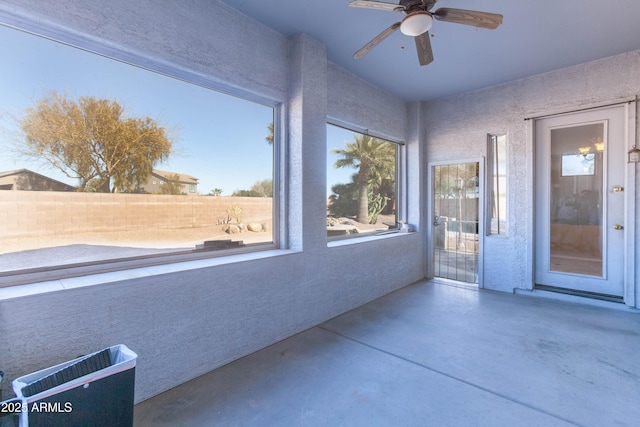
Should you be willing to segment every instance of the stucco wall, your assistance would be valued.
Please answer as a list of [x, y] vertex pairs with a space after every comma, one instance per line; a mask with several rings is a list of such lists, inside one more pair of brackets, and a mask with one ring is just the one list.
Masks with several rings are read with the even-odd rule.
[[[328, 64], [324, 45], [303, 34], [289, 40], [218, 2], [204, 0], [181, 2], [178, 8], [174, 0], [116, 0], [106, 3], [100, 0], [44, 2], [33, 0], [9, 0], [0, 5], [0, 19], [9, 13], [34, 30], [49, 31], [129, 52], [137, 59], [150, 55], [155, 62], [175, 63], [189, 71], [231, 89], [237, 88], [277, 104], [285, 103], [285, 113], [279, 125], [288, 138], [288, 148], [281, 155], [288, 167], [280, 193], [289, 195], [289, 203], [280, 206], [289, 224], [282, 237], [290, 249], [116, 272], [0, 290], [0, 366], [6, 373], [5, 396], [9, 396], [10, 379], [116, 343], [123, 343], [139, 354], [136, 376], [136, 401], [140, 401], [424, 277], [423, 236], [417, 233], [328, 245], [326, 239], [326, 118], [328, 109], [333, 116], [365, 128], [375, 128], [400, 140], [409, 139], [407, 149], [419, 153], [416, 132], [406, 131], [406, 104]], [[419, 174], [420, 157], [411, 156], [408, 175]], [[335, 94], [334, 86], [351, 102], [345, 106]], [[411, 197], [420, 198], [420, 185], [410, 186]], [[412, 204], [412, 222], [418, 222], [419, 210]], [[353, 92], [363, 96], [360, 106]], [[418, 119], [415, 108], [411, 120]]]
[[[532, 122], [524, 119], [541, 115], [573, 111], [583, 108], [640, 95], [640, 50], [555, 71], [481, 90], [424, 104], [425, 137], [424, 144], [428, 161], [444, 161], [486, 156], [487, 133], [506, 133], [508, 148], [508, 236], [489, 236], [485, 238], [484, 253], [484, 283], [486, 288], [512, 292], [514, 288], [529, 289], [532, 285], [534, 220], [533, 215], [534, 184], [533, 161]], [[640, 188], [636, 174], [636, 192]]]
[[[358, 77], [351, 74], [333, 63], [328, 63], [329, 80], [331, 84], [328, 88], [328, 109], [327, 114], [330, 120], [334, 119], [346, 125], [364, 126], [366, 131], [388, 137], [397, 141], [404, 141], [407, 127], [407, 105], [401, 100], [379, 89]], [[378, 118], [374, 123], [367, 118], [372, 115]], [[395, 114], [386, 114], [387, 109], [391, 110]], [[404, 110], [405, 114], [396, 114], [395, 112]]]

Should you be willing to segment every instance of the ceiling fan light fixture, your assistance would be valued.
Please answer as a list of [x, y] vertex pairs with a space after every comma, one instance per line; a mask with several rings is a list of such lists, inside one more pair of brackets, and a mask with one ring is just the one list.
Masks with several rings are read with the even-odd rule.
[[402, 33], [408, 36], [418, 36], [426, 32], [431, 28], [433, 23], [433, 19], [430, 13], [425, 11], [419, 11], [410, 14], [405, 17], [400, 25], [400, 29]]

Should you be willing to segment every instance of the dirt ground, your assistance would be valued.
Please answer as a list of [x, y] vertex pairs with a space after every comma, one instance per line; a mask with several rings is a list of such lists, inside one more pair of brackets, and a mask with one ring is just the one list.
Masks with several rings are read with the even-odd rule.
[[27, 237], [8, 239], [3, 239], [0, 249], [0, 254], [45, 248], [64, 246], [76, 244], [146, 248], [166, 249], [171, 248], [195, 248], [196, 244], [201, 244], [206, 240], [219, 240], [224, 239], [241, 240], [247, 243], [270, 242], [272, 237], [270, 232], [247, 232], [231, 235], [224, 232], [221, 225], [207, 227], [195, 228], [163, 229], [153, 229], [81, 233], [57, 236], [33, 237]]
[[244, 244], [267, 242], [273, 241], [271, 232], [247, 232], [231, 235], [224, 232], [221, 225], [207, 227], [174, 229], [157, 229], [80, 233], [61, 236], [31, 237], [4, 239], [0, 242], [0, 270], [9, 271], [69, 264], [128, 258], [189, 250], [193, 250], [207, 240], [241, 240]]
[[[194, 228], [129, 230], [79, 233], [55, 236], [10, 238], [0, 240], [0, 270], [6, 271], [82, 262], [93, 262], [100, 260], [141, 256], [177, 251], [192, 250], [210, 240], [226, 240], [241, 241], [245, 244], [270, 243], [273, 239], [271, 231], [254, 232], [248, 231], [237, 234], [228, 234], [223, 231], [223, 224], [205, 227]], [[389, 229], [387, 224], [395, 223], [395, 216], [381, 217], [377, 224], [361, 224], [347, 218], [341, 219], [350, 222], [360, 232]]]
[[[238, 234], [228, 234], [222, 230], [222, 224], [208, 227], [190, 228], [160, 229], [158, 228], [137, 230], [92, 232], [42, 237], [26, 237], [2, 239], [0, 247], [0, 254], [4, 254], [37, 249], [57, 247], [78, 244], [123, 247], [153, 249], [187, 248], [191, 249], [207, 240], [242, 240], [245, 244], [254, 243], [269, 242], [273, 241], [271, 231], [261, 232], [252, 232], [248, 231]], [[347, 218], [341, 218], [342, 221], [349, 221], [360, 231], [384, 230], [391, 224], [395, 222], [395, 216], [381, 216], [376, 224], [362, 224]]]

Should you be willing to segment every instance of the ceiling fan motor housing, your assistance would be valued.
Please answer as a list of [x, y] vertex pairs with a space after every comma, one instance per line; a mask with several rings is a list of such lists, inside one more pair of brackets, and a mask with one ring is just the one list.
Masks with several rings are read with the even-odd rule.
[[427, 32], [431, 27], [433, 22], [432, 13], [422, 10], [409, 13], [403, 20], [400, 27], [401, 32], [406, 35], [415, 37]]
[[414, 11], [419, 10], [426, 11], [430, 11], [432, 7], [436, 4], [438, 0], [400, 0], [398, 5], [404, 7], [404, 13], [408, 14]]

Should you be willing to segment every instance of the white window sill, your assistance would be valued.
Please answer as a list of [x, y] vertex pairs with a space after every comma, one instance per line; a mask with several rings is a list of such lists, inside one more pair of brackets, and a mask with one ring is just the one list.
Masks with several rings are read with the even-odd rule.
[[31, 283], [4, 287], [0, 288], [0, 301], [27, 296], [109, 283], [113, 283], [133, 279], [194, 270], [223, 265], [262, 259], [291, 254], [298, 252], [293, 250], [274, 249], [269, 250], [195, 260], [178, 262], [113, 271], [74, 277], [61, 278], [53, 280], [46, 280], [47, 272], [42, 272], [42, 279]]
[[334, 240], [332, 240], [327, 243], [327, 247], [331, 248], [356, 244], [373, 241], [382, 240], [415, 234], [415, 232], [402, 232], [395, 230], [386, 232], [380, 234], [372, 235], [367, 235], [359, 237], [346, 237]]

